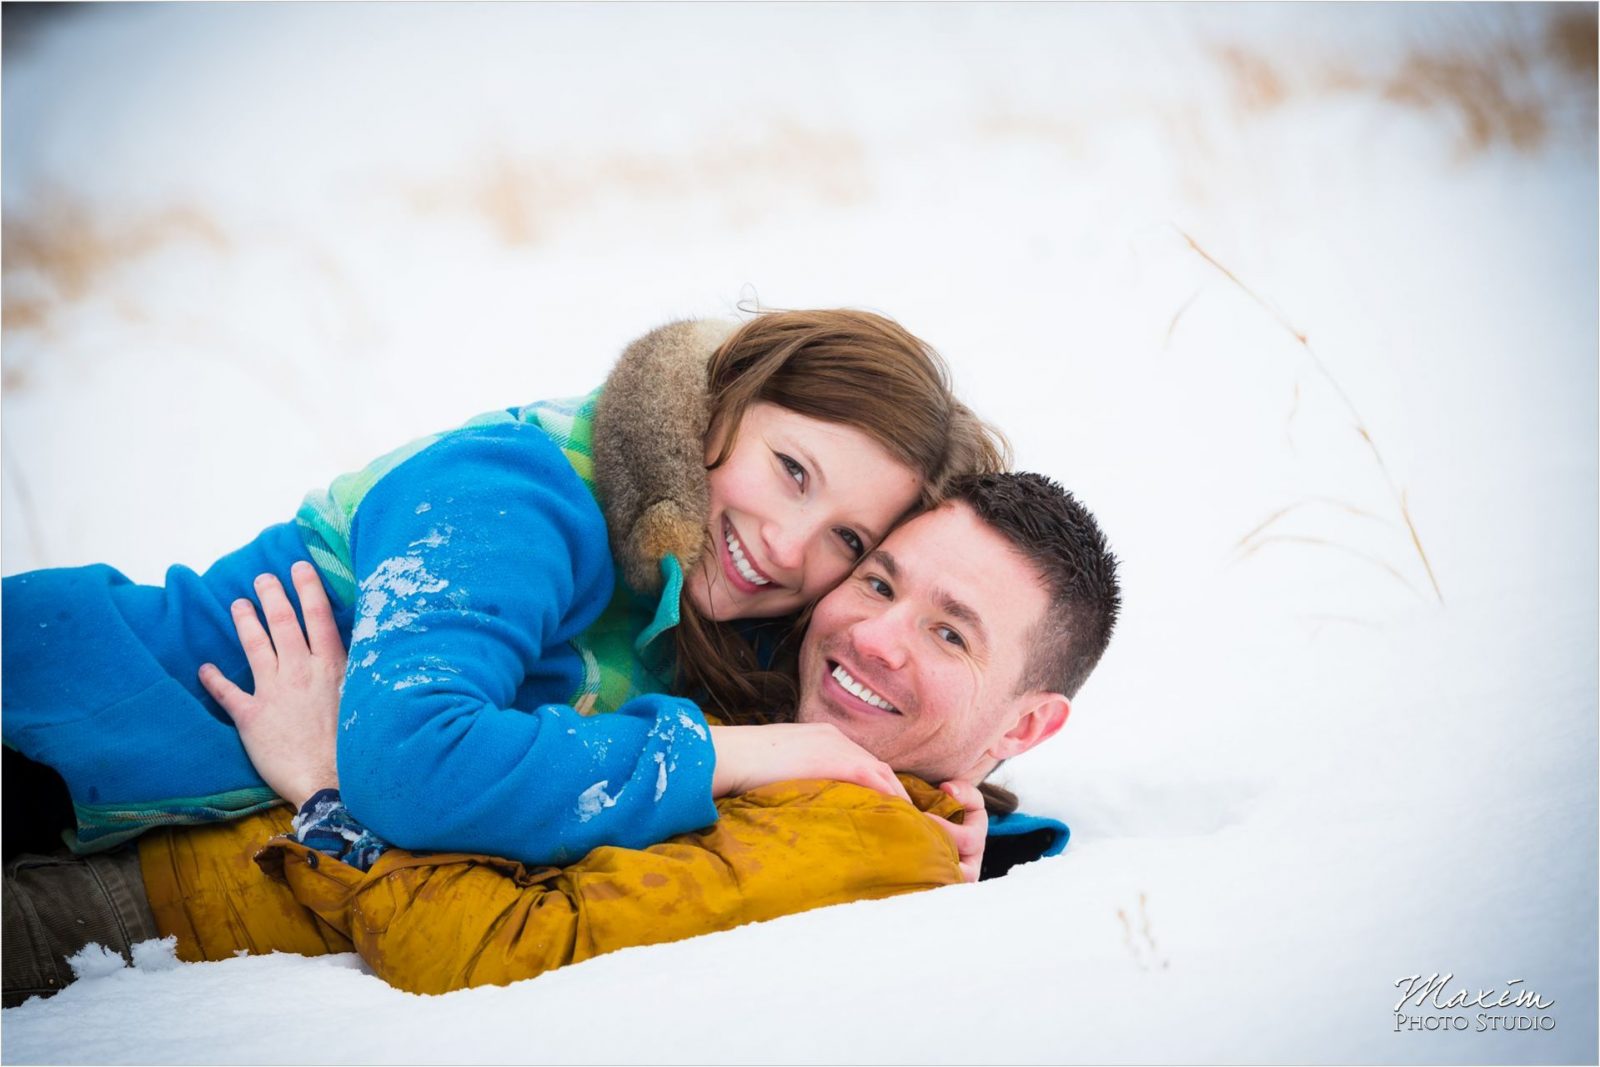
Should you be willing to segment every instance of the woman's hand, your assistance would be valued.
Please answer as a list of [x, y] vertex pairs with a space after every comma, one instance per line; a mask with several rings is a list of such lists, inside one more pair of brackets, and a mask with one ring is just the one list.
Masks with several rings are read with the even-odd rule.
[[716, 759], [712, 785], [714, 798], [741, 793], [773, 782], [809, 778], [831, 779], [857, 784], [910, 802], [908, 794], [891, 769], [829, 723], [790, 723], [735, 727], [710, 727]]
[[254, 582], [268, 626], [264, 632], [251, 600], [239, 599], [231, 607], [235, 627], [253, 675], [255, 692], [246, 694], [210, 663], [200, 666], [199, 682], [233, 719], [254, 769], [273, 790], [297, 808], [320, 789], [337, 787], [336, 749], [339, 696], [347, 655], [319, 577], [313, 566], [304, 561], [295, 563], [291, 573], [306, 624], [304, 635], [285, 591], [276, 577], [263, 574]]
[[950, 836], [958, 852], [960, 865], [965, 881], [974, 882], [979, 880], [987, 833], [988, 816], [982, 793], [971, 783], [960, 780], [951, 780], [941, 784], [941, 790], [961, 803], [965, 812], [962, 823], [956, 824], [931, 813], [925, 813]]

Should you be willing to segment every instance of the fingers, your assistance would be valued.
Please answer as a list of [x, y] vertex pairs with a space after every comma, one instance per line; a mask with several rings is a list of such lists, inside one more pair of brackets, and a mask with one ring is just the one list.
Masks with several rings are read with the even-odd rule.
[[972, 825], [975, 819], [981, 821], [986, 827], [987, 819], [987, 809], [981, 791], [971, 783], [958, 779], [954, 779], [945, 782], [940, 786], [941, 790], [962, 804], [965, 815], [963, 825]]
[[271, 574], [264, 574], [257, 577], [254, 583], [280, 667], [296, 665], [309, 659], [310, 653], [297, 616], [279, 580]]
[[978, 880], [981, 869], [981, 843], [974, 844], [973, 828], [953, 823], [941, 816], [931, 812], [924, 812], [925, 817], [931, 820], [949, 839], [957, 854], [958, 865], [963, 881], [974, 882]]
[[335, 660], [342, 664], [345, 657], [345, 649], [333, 615], [332, 609], [321, 580], [314, 566], [307, 561], [298, 561], [291, 569], [291, 577], [299, 599], [311, 654]]
[[249, 708], [250, 696], [223, 675], [219, 669], [212, 664], [206, 663], [199, 668], [199, 680], [204, 688], [238, 725], [242, 715], [246, 714]]
[[945, 823], [957, 848], [961, 867], [965, 880], [975, 882], [980, 878], [983, 853], [987, 838], [988, 815], [981, 792], [971, 783], [959, 780], [950, 780], [941, 785], [940, 789], [963, 805], [963, 820], [960, 825]]
[[879, 763], [880, 773], [886, 780], [886, 788], [882, 790], [893, 796], [911, 803], [911, 799], [908, 792], [889, 765], [885, 763]]
[[894, 798], [910, 802], [909, 795], [896, 776], [884, 765], [875, 766], [867, 765], [859, 768], [856, 773], [843, 780], [865, 787]]
[[867, 761], [856, 765], [854, 773], [841, 779], [911, 803], [910, 795], [888, 764], [876, 761]]
[[250, 600], [242, 598], [233, 602], [230, 609], [237, 635], [252, 672], [256, 688], [260, 689], [263, 680], [274, 676], [277, 669], [277, 659], [271, 642], [257, 617], [255, 606]]

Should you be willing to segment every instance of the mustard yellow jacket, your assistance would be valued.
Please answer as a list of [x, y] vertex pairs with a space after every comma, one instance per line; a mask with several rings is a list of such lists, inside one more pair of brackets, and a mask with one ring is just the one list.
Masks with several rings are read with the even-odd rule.
[[643, 850], [602, 847], [567, 868], [535, 867], [482, 855], [389, 851], [366, 873], [282, 837], [291, 813], [281, 808], [232, 823], [146, 834], [139, 844], [147, 891], [161, 933], [178, 935], [180, 959], [226, 959], [239, 951], [316, 953], [356, 950], [383, 979], [404, 990], [436, 994], [463, 987], [508, 983], [624, 947], [668, 942], [842, 902], [878, 898], [960, 882], [959, 860], [949, 837], [926, 813], [959, 822], [960, 804], [920, 780], [901, 775], [918, 808], [855, 785], [814, 780], [777, 783], [717, 803], [721, 818], [712, 826]]

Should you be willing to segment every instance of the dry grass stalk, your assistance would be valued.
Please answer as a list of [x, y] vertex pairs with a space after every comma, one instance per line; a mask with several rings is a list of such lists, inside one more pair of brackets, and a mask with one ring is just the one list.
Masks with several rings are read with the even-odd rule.
[[1197, 288], [1183, 303], [1172, 316], [1163, 343], [1163, 349], [1169, 347], [1176, 329], [1182, 317], [1196, 301], [1201, 293]]
[[1270, 514], [1248, 533], [1239, 539], [1235, 546], [1236, 551], [1243, 549], [1259, 534], [1285, 516], [1300, 508], [1310, 504], [1323, 504], [1333, 507], [1360, 518], [1366, 518], [1383, 523], [1389, 523], [1388, 519], [1344, 501], [1327, 497], [1317, 496], [1306, 498], [1278, 509]]
[[1141, 890], [1139, 897], [1139, 934], [1143, 941], [1142, 945], [1136, 943], [1134, 926], [1125, 909], [1117, 908], [1116, 914], [1123, 929], [1125, 946], [1141, 970], [1150, 970], [1152, 964], [1159, 962], [1160, 968], [1164, 970], [1170, 968], [1170, 960], [1162, 955], [1154, 939], [1147, 906], [1147, 894]]
[[1539, 149], [1553, 134], [1593, 136], [1597, 58], [1596, 8], [1591, 4], [1550, 5], [1524, 21], [1500, 5], [1484, 4], [1451, 20], [1456, 31], [1443, 44], [1411, 50], [1388, 70], [1363, 69], [1353, 62], [1277, 62], [1251, 49], [1233, 44], [1211, 49], [1227, 79], [1239, 111], [1256, 115], [1284, 105], [1297, 95], [1362, 94], [1431, 115], [1453, 116], [1460, 124], [1462, 149], [1482, 152], [1501, 142], [1527, 153]]
[[1502, 138], [1522, 151], [1530, 151], [1542, 145], [1548, 130], [1544, 112], [1547, 103], [1517, 92], [1515, 74], [1529, 68], [1529, 56], [1515, 42], [1506, 44], [1498, 64], [1485, 63], [1475, 56], [1412, 54], [1382, 88], [1384, 98], [1423, 110], [1436, 109], [1456, 112], [1464, 122], [1467, 147], [1480, 152]]
[[1235, 562], [1248, 558], [1265, 545], [1273, 543], [1285, 543], [1304, 544], [1330, 548], [1343, 552], [1374, 565], [1395, 578], [1410, 591], [1421, 599], [1426, 599], [1420, 590], [1395, 567], [1381, 558], [1348, 545], [1328, 539], [1304, 535], [1272, 534], [1259, 538], [1237, 554]]
[[1299, 330], [1281, 313], [1208, 252], [1187, 232], [1176, 228], [1191, 249], [1271, 315], [1304, 349], [1318, 372], [1338, 397], [1353, 420], [1356, 431], [1366, 443], [1397, 506], [1438, 601], [1444, 603], [1442, 591], [1407, 506], [1405, 493], [1400, 490], [1372, 435], [1350, 396], [1335, 378], [1303, 332]]
[[0, 227], [0, 249], [4, 275], [9, 281], [28, 274], [47, 282], [50, 297], [7, 297], [0, 308], [0, 325], [6, 331], [44, 328], [56, 304], [81, 298], [106, 272], [173, 242], [193, 241], [217, 250], [227, 250], [229, 242], [217, 224], [204, 213], [192, 207], [176, 207], [144, 215], [112, 220], [92, 214], [85, 204], [58, 198], [24, 217], [7, 216]]
[[1216, 48], [1215, 53], [1229, 73], [1236, 100], [1241, 108], [1247, 111], [1266, 111], [1279, 105], [1287, 99], [1288, 91], [1283, 79], [1267, 59], [1245, 48], [1230, 45]]
[[723, 205], [738, 224], [775, 210], [771, 189], [793, 190], [825, 203], [849, 204], [862, 200], [871, 193], [864, 145], [850, 133], [814, 129], [795, 123], [778, 122], [757, 138], [703, 145], [695, 152], [669, 155], [644, 152], [622, 152], [587, 160], [498, 157], [463, 178], [411, 190], [407, 198], [420, 211], [467, 211], [482, 218], [499, 239], [509, 246], [536, 245], [565, 220], [613, 201], [676, 200], [705, 196]]

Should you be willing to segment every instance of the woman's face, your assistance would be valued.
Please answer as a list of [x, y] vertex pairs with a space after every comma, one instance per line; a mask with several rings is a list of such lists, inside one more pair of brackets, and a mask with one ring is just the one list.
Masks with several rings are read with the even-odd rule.
[[[711, 549], [687, 578], [687, 597], [702, 615], [716, 621], [786, 615], [816, 601], [846, 576], [864, 553], [871, 550], [915, 501], [921, 488], [921, 478], [858, 428], [808, 418], [771, 403], [756, 402], [746, 410], [728, 460], [709, 474]], [[708, 442], [707, 463], [720, 451], [720, 433]]]

